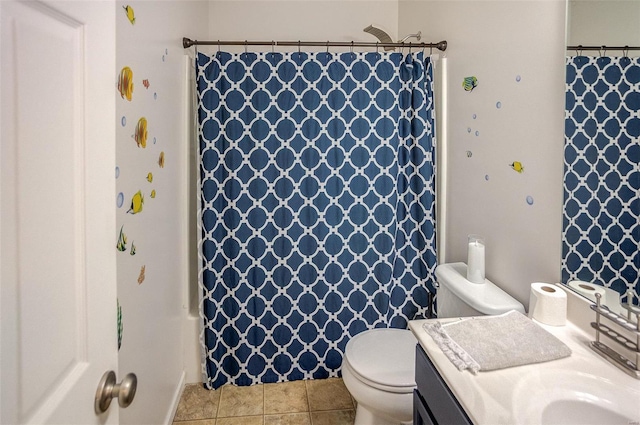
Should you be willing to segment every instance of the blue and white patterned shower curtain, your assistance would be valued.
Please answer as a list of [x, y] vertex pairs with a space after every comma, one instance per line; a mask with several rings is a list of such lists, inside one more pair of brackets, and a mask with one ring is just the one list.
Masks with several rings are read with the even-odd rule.
[[431, 62], [421, 53], [247, 53], [235, 54], [220, 52], [213, 56], [197, 55], [198, 112], [200, 137], [202, 225], [203, 356], [204, 384], [211, 389], [229, 383], [240, 385], [338, 376], [346, 343], [354, 335], [375, 327], [406, 327], [407, 320], [426, 314], [429, 292], [434, 292], [435, 245], [434, 190], [434, 125]]
[[640, 58], [575, 56], [566, 58], [566, 115], [565, 120], [563, 250], [562, 281], [582, 280], [609, 287], [623, 294], [629, 291], [640, 292]]

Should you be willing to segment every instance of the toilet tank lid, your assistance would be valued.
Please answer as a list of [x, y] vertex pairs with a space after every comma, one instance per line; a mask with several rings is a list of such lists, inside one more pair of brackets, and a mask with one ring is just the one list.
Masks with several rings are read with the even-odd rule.
[[487, 279], [484, 284], [476, 284], [466, 280], [467, 265], [462, 262], [454, 263], [442, 264], [437, 267], [435, 272], [438, 283], [448, 289], [455, 295], [472, 308], [485, 315], [495, 315], [504, 313], [511, 310], [515, 310], [525, 314], [524, 306], [500, 288]]

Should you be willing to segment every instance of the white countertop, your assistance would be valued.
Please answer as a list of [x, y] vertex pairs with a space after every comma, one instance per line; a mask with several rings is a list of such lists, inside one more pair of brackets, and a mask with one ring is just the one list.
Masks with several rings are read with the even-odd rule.
[[[548, 403], [568, 396], [594, 403], [625, 415], [625, 423], [640, 423], [640, 381], [624, 373], [590, 348], [588, 343], [594, 339], [569, 321], [565, 326], [556, 327], [539, 324], [545, 329], [569, 346], [572, 351], [572, 356], [554, 361], [473, 374], [468, 371], [460, 371], [454, 366], [422, 327], [428, 320], [409, 321], [409, 327], [469, 417], [475, 425], [518, 424], [537, 424], [547, 422], [550, 416], [541, 420], [541, 412]], [[461, 319], [442, 319], [443, 322]]]

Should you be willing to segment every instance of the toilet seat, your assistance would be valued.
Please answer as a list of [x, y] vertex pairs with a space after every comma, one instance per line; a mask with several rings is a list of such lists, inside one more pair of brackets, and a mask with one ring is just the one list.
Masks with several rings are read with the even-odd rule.
[[384, 391], [398, 393], [411, 393], [416, 386], [414, 373], [415, 369], [415, 347], [418, 341], [409, 330], [378, 328], [358, 334], [346, 344], [344, 360], [346, 365], [354, 375], [358, 379], [370, 386]]

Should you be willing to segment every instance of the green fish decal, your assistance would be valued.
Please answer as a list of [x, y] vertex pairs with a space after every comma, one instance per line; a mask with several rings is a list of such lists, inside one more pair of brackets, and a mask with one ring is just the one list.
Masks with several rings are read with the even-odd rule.
[[475, 76], [471, 76], [469, 77], [465, 77], [463, 81], [462, 86], [463, 87], [465, 91], [471, 92], [474, 88], [476, 88], [478, 84], [478, 80]]
[[136, 248], [134, 244], [133, 245], [133, 241], [132, 243], [130, 252], [130, 256], [131, 254], [132, 256], [136, 254]]
[[127, 240], [126, 236], [123, 232], [123, 225], [120, 230], [120, 232], [117, 244], [117, 250], [121, 252], [123, 252], [127, 250], [127, 245], [126, 247]]

